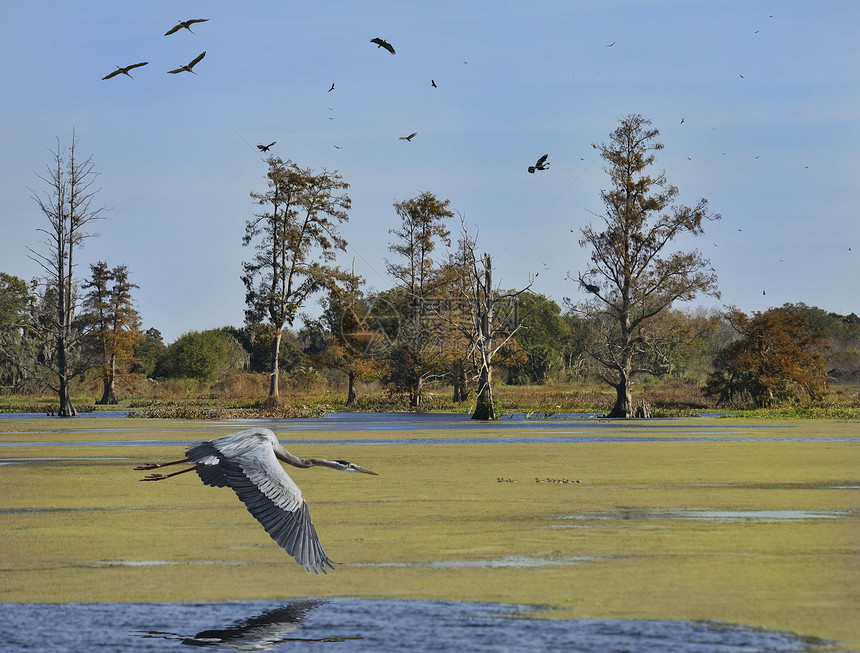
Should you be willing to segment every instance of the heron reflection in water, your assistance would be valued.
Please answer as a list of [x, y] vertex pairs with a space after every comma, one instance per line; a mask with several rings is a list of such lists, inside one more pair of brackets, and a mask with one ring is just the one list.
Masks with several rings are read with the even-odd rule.
[[177, 464], [192, 463], [191, 467], [169, 474], [151, 474], [140, 480], [159, 481], [194, 470], [206, 486], [232, 488], [251, 514], [262, 524], [267, 533], [308, 571], [327, 573], [325, 567], [334, 568], [332, 562], [324, 552], [310, 517], [302, 492], [280, 464], [279, 460], [299, 468], [319, 466], [346, 472], [378, 475], [378, 473], [344, 460], [331, 460], [315, 458], [304, 459], [292, 454], [285, 449], [271, 430], [263, 428], [252, 428], [215, 439], [194, 444], [186, 449], [186, 458], [166, 463], [150, 463], [136, 467], [137, 470], [150, 470]]
[[287, 642], [335, 642], [364, 639], [361, 637], [332, 637], [316, 638], [286, 637], [286, 635], [299, 629], [307, 618], [311, 610], [325, 603], [325, 601], [305, 600], [290, 603], [285, 605], [236, 622], [221, 629], [213, 629], [200, 631], [193, 636], [161, 631], [137, 631], [140, 637], [150, 639], [180, 640], [183, 644], [188, 646], [217, 648], [242, 651], [265, 651]]

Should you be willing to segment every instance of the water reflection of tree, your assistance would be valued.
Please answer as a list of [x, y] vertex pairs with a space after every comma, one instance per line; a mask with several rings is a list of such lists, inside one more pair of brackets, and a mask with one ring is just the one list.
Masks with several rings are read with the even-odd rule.
[[157, 631], [144, 631], [139, 634], [144, 638], [157, 638], [181, 641], [185, 646], [204, 647], [242, 651], [265, 651], [286, 642], [333, 642], [359, 639], [363, 637], [334, 637], [316, 638], [286, 637], [286, 635], [299, 629], [312, 610], [326, 602], [315, 600], [304, 600], [290, 603], [235, 622], [220, 629], [203, 630], [193, 636]]

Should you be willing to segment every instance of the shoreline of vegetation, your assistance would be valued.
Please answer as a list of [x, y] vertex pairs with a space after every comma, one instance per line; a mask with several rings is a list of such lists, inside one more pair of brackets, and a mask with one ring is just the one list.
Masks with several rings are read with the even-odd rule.
[[[125, 411], [129, 417], [215, 420], [230, 419], [279, 419], [320, 417], [328, 413], [358, 412], [420, 413], [454, 413], [471, 414], [474, 408], [474, 394], [459, 402], [453, 401], [449, 385], [430, 385], [421, 411], [411, 410], [407, 397], [389, 394], [379, 383], [362, 383], [353, 406], [346, 406], [346, 384], [329, 379], [302, 380], [301, 387], [293, 387], [282, 393], [280, 402], [274, 405], [261, 400], [257, 388], [266, 381], [263, 375], [241, 374], [214, 384], [195, 383], [189, 380], [141, 381], [128, 385], [116, 404], [100, 405], [95, 404], [98, 389], [95, 383], [89, 392], [76, 394], [73, 399], [81, 416], [104, 411]], [[754, 419], [821, 419], [860, 420], [860, 385], [833, 384], [827, 395], [817, 401], [763, 408], [752, 406], [722, 406], [702, 394], [701, 388], [690, 384], [646, 379], [637, 392], [638, 400], [647, 404], [652, 418], [698, 417], [702, 415]], [[612, 407], [613, 395], [611, 388], [592, 384], [568, 383], [549, 383], [542, 385], [497, 385], [495, 389], [496, 410], [500, 420], [520, 416], [526, 419], [568, 418], [582, 416], [604, 417]], [[0, 395], [0, 414], [16, 413], [57, 414], [56, 396]]]

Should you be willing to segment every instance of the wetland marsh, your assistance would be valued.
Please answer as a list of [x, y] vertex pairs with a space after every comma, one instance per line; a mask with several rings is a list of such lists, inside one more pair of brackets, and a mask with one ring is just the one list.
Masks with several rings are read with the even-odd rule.
[[[540, 608], [531, 618], [626, 623], [714, 623], [795, 634], [806, 648], [775, 650], [860, 650], [860, 473], [860, 423], [812, 421], [759, 422], [708, 417], [681, 420], [615, 421], [582, 417], [474, 423], [460, 415], [357, 415], [302, 420], [208, 422], [97, 417], [0, 419], [0, 548], [3, 552], [0, 591], [7, 608], [29, 604], [178, 604], [260, 602], [277, 606], [296, 599], [340, 600], [468, 602]], [[326, 576], [309, 575], [277, 547], [229, 490], [207, 488], [192, 474], [156, 484], [138, 483], [137, 463], [180, 458], [186, 444], [247, 428], [251, 424], [272, 428], [287, 448], [300, 455], [347, 459], [380, 472], [380, 477], [339, 474], [326, 469], [288, 470], [304, 492], [321, 541], [338, 568]], [[834, 649], [808, 642], [842, 642]]]

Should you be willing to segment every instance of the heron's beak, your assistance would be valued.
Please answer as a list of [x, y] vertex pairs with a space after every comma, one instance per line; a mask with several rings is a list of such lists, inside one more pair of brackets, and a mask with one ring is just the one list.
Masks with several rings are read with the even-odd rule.
[[353, 467], [354, 471], [367, 474], [374, 475], [380, 475], [379, 473], [356, 465], [353, 465]]

